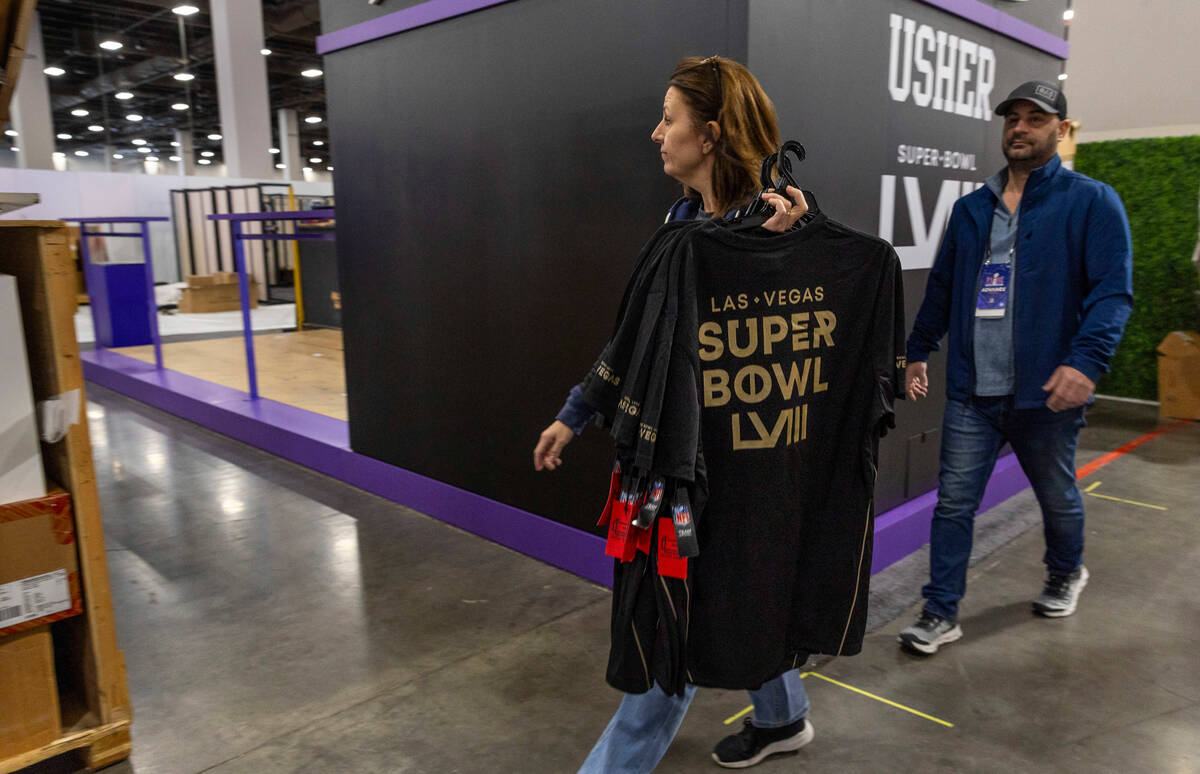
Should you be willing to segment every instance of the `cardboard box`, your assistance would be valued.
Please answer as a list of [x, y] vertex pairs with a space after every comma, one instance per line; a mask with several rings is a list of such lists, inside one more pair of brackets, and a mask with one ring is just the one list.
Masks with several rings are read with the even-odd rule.
[[0, 503], [39, 497], [47, 494], [31, 383], [21, 309], [15, 277], [0, 274], [0, 365], [0, 435]]
[[[178, 310], [182, 313], [201, 313], [240, 310], [240, 292], [237, 273], [231, 272], [218, 272], [210, 275], [187, 275], [187, 287], [182, 289]], [[251, 308], [256, 308], [258, 304], [258, 292], [255, 280], [252, 275], [249, 279], [249, 291]]]
[[42, 497], [0, 505], [0, 638], [83, 613], [70, 494], [59, 490]]
[[8, 637], [0, 638], [0, 760], [23, 754], [54, 742], [61, 734], [61, 720], [54, 664], [53, 642], [48, 626], [42, 625], [32, 630]]
[[1200, 333], [1193, 331], [1174, 331], [1167, 335], [1157, 348], [1158, 359], [1158, 386], [1160, 409], [1160, 416], [1184, 419], [1200, 419]]

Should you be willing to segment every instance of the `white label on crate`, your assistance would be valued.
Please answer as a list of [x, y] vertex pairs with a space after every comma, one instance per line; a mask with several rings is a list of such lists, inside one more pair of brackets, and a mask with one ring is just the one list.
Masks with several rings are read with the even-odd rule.
[[19, 624], [69, 609], [72, 605], [66, 570], [57, 570], [45, 574], [5, 584], [0, 584], [0, 629]]

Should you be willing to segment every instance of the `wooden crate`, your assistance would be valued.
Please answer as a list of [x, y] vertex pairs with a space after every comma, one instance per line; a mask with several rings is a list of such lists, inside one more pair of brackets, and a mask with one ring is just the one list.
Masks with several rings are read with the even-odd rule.
[[[129, 757], [131, 746], [130, 730], [132, 715], [123, 654], [118, 650], [100, 512], [87, 425], [82, 415], [61, 442], [41, 446], [47, 477], [68, 489], [72, 498], [84, 601], [84, 614], [52, 625], [62, 731], [54, 741], [0, 760], [0, 774], [6, 774], [69, 751], [82, 751], [86, 765], [98, 769]], [[0, 273], [17, 276], [35, 401], [76, 389], [85, 390], [74, 326], [75, 269], [66, 225], [57, 221], [0, 220]]]

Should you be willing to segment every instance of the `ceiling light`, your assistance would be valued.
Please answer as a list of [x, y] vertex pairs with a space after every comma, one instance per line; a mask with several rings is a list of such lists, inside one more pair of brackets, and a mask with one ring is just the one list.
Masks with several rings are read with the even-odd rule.
[[174, 147], [176, 148], [180, 147], [180, 143], [176, 141], [172, 141], [169, 143], [170, 147]]
[[72, 135], [68, 133], [57, 133], [56, 138], [62, 140], [68, 140], [72, 139]]
[[207, 159], [200, 159], [197, 163], [201, 165], [209, 165], [212, 163], [211, 160]]
[[57, 66], [48, 66], [43, 69], [43, 71], [46, 75], [55, 76], [55, 77], [59, 76], [64, 75], [66, 71], [62, 68]]
[[19, 152], [19, 148], [17, 146], [13, 146], [10, 148], [12, 152]]
[[174, 75], [173, 78], [179, 81], [189, 81], [194, 80], [195, 76], [189, 73], [185, 72], [179, 72]]
[[315, 78], [323, 75], [323, 71], [319, 69], [314, 68], [310, 68], [303, 71], [301, 73], [302, 76], [310, 78]]
[[173, 162], [176, 162], [181, 161], [181, 157], [176, 155], [171, 155], [173, 156], [169, 156], [169, 160]]
[[328, 166], [326, 167], [327, 171], [334, 171], [334, 167], [332, 166]]
[[113, 154], [113, 158], [119, 160], [124, 158], [123, 154], [117, 153]]
[[269, 148], [269, 153], [272, 154], [278, 154], [281, 152], [279, 148], [271, 147], [273, 148]]
[[89, 131], [94, 132], [100, 132], [104, 130], [103, 126], [93, 124], [87, 127]]
[[137, 148], [137, 152], [145, 154], [148, 154], [152, 152], [151, 148], [145, 146]]
[[65, 158], [66, 153], [60, 152], [55, 152], [51, 154], [55, 158]]
[[318, 157], [312, 157], [311, 159], [310, 157], [310, 162], [316, 164], [320, 164], [322, 161], [322, 159]]
[[75, 156], [80, 157], [86, 157], [90, 154], [84, 150], [76, 150], [74, 153]]
[[158, 162], [159, 160], [160, 159], [156, 156], [147, 156], [145, 160], [148, 162]]
[[138, 138], [131, 141], [133, 145], [137, 146], [146, 145], [147, 141], [141, 138]]
[[200, 9], [198, 7], [190, 5], [179, 5], [172, 9], [173, 12], [181, 16], [190, 16], [198, 13]]
[[282, 163], [277, 163], [276, 165], [275, 163], [275, 168], [280, 169], [284, 169], [286, 168], [286, 164]]
[[118, 100], [128, 100], [134, 98], [134, 93], [127, 91], [121, 91], [114, 94], [114, 98]]
[[175, 103], [171, 105], [173, 110], [179, 111], [183, 111], [189, 109], [189, 105], [185, 103]]
[[320, 140], [316, 140], [311, 143], [315, 146], [323, 146], [325, 145], [324, 141]]
[[1069, 77], [1067, 73], [1060, 73], [1058, 76], [1058, 80], [1063, 81], [1067, 79]]
[[1069, 21], [1073, 19], [1075, 15], [1075, 11], [1073, 9], [1069, 9], [1064, 11], [1062, 17], [1064, 21]]
[[18, 136], [18, 132], [11, 128], [4, 131], [6, 136], [14, 137]]
[[132, 113], [125, 116], [126, 120], [133, 122], [138, 122], [142, 121], [144, 117], [141, 114]]
[[71, 111], [71, 115], [79, 117], [84, 117], [89, 115], [89, 110], [78, 108]]
[[203, 157], [208, 158], [215, 156], [215, 153], [211, 151], [203, 151], [199, 154]]
[[305, 122], [311, 124], [316, 124], [322, 122], [322, 117], [315, 115], [311, 115], [304, 119]]
[[313, 171], [312, 167], [304, 167], [302, 171], [305, 173], [310, 173]]
[[222, 135], [218, 133], [214, 133], [207, 135], [207, 139], [214, 141], [219, 141], [222, 139]]
[[262, 48], [261, 50], [260, 48], [260, 53], [265, 56], [268, 56], [272, 54], [272, 50], [268, 48]]
[[123, 43], [115, 40], [105, 40], [99, 44], [99, 47], [108, 51], [115, 51], [123, 48]]

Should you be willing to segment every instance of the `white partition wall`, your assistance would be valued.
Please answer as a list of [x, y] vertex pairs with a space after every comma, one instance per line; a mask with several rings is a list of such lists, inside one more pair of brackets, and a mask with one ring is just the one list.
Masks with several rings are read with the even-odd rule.
[[[268, 182], [274, 184], [278, 182], [204, 176], [150, 175], [98, 172], [85, 172], [6, 168], [0, 168], [0, 191], [38, 193], [41, 203], [0, 216], [11, 219], [56, 219], [66, 217], [83, 217], [172, 216], [172, 189], [211, 188], [214, 184], [234, 186]], [[180, 280], [175, 235], [171, 223], [151, 223], [151, 235], [156, 281], [171, 282]], [[290, 181], [297, 195], [329, 196], [333, 194], [332, 184], [327, 182]], [[108, 240], [113, 250], [140, 249], [135, 240]]]

